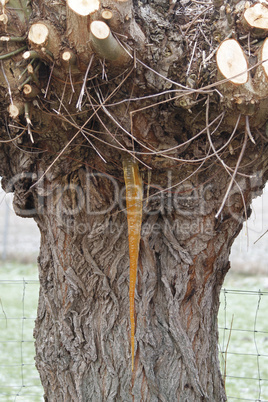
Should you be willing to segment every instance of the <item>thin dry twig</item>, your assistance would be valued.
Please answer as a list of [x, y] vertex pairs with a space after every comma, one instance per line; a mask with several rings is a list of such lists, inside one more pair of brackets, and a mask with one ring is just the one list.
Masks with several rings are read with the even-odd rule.
[[[40, 177], [30, 188], [34, 188], [37, 184], [41, 182], [48, 172], [57, 161], [63, 154], [69, 146], [78, 136], [81, 132], [88, 124], [96, 114], [101, 108], [100, 104], [97, 109], [95, 109], [88, 119], [85, 122], [77, 131], [74, 135], [63, 148], [61, 151]], [[120, 82], [120, 83], [104, 101], [104, 103], [113, 97], [113, 96], [123, 84], [124, 82], [128, 77], [128, 76], [124, 79]], [[129, 73], [129, 76], [131, 73], [132, 69]], [[58, 114], [56, 110], [55, 112], [57, 114]]]
[[[237, 173], [238, 169], [244, 154], [246, 148], [247, 142], [247, 137], [248, 137], [247, 133], [245, 133], [244, 138], [244, 140], [242, 148], [236, 164], [234, 172], [231, 178], [230, 182], [223, 200], [219, 209], [215, 217], [217, 220], [223, 209], [230, 192], [234, 182], [235, 182], [235, 177]], [[244, 197], [242, 197], [244, 205], [245, 212], [246, 214], [246, 207]]]
[[79, 111], [83, 110], [82, 109], [82, 101], [84, 96], [87, 80], [90, 69], [93, 61], [94, 55], [93, 53], [92, 55], [89, 62], [84, 78], [82, 86], [78, 100], [76, 106]]
[[53, 62], [50, 73], [47, 85], [44, 96], [45, 99], [47, 96], [50, 84], [53, 73], [54, 68], [55, 64], [55, 62]]
[[182, 30], [186, 29], [185, 34], [186, 35], [190, 29], [194, 24], [200, 17], [202, 15], [214, 7], [215, 6], [211, 5], [210, 6], [206, 8], [202, 11], [187, 24], [186, 24], [182, 26], [181, 27]]

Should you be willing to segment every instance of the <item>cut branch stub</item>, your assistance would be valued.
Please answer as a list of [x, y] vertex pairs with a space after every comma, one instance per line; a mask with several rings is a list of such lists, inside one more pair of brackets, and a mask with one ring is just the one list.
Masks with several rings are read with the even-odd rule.
[[28, 51], [24, 52], [22, 58], [23, 56], [23, 59], [27, 60], [31, 59], [35, 59], [40, 57], [39, 53], [33, 50], [32, 51]]
[[41, 58], [47, 58], [43, 55], [45, 54], [44, 49], [46, 49], [49, 53], [53, 55], [54, 59], [58, 58], [61, 41], [61, 38], [55, 26], [47, 21], [40, 21], [31, 25], [28, 35], [28, 40], [31, 48], [35, 50], [40, 54]]
[[104, 20], [108, 22], [113, 18], [113, 12], [111, 10], [107, 9], [106, 9], [104, 10], [103, 10], [101, 15]]
[[40, 92], [39, 87], [38, 89], [35, 85], [25, 84], [23, 88], [23, 93], [24, 97], [28, 99], [32, 99], [36, 97]]
[[234, 39], [228, 39], [223, 41], [219, 47], [216, 56], [217, 65], [219, 70], [223, 77], [227, 79], [234, 84], [239, 85], [245, 84], [249, 80], [248, 65], [246, 57], [241, 47], [238, 42]]
[[94, 48], [98, 54], [107, 60], [114, 61], [118, 62], [118, 61], [123, 63], [129, 61], [130, 57], [125, 50], [120, 44], [114, 37], [111, 32], [109, 26], [105, 22], [101, 21], [93, 21], [90, 26], [91, 38], [92, 43]]
[[[108, 8], [103, 8], [100, 16], [102, 20], [108, 24], [111, 30], [112, 30], [116, 32], [120, 32], [121, 34], [125, 34], [128, 38], [130, 33], [129, 30], [129, 26], [128, 26], [130, 21], [129, 16], [128, 17], [129, 13], [128, 11], [127, 17], [118, 10], [119, 6], [117, 1], [115, 5], [112, 1], [111, 4]], [[99, 16], [95, 19], [98, 20], [100, 19]]]
[[[134, 40], [136, 43], [136, 48], [142, 48], [144, 44], [145, 40], [144, 34], [135, 20], [132, 0], [102, 0], [102, 12], [101, 17], [107, 21], [112, 30], [119, 32]], [[106, 19], [106, 10], [110, 10], [112, 14], [111, 19]]]
[[216, 58], [220, 79], [226, 79], [226, 82], [223, 82], [220, 89], [223, 96], [222, 101], [226, 108], [232, 116], [236, 116], [236, 112], [244, 115], [251, 116], [255, 114], [258, 106], [256, 99], [258, 98], [258, 93], [256, 93], [252, 78], [248, 71], [248, 65], [246, 57], [242, 48], [235, 39], [227, 39], [222, 42], [217, 51]]
[[72, 73], [79, 73], [81, 72], [78, 67], [77, 62], [77, 55], [71, 49], [67, 48], [63, 50], [60, 57], [61, 59], [61, 64], [64, 69], [69, 72], [72, 71]]
[[32, 91], [32, 86], [28, 84], [25, 84], [23, 89], [23, 93], [26, 97], [27, 96], [31, 95]]
[[[262, 46], [258, 53], [258, 62], [260, 63], [258, 67], [254, 76], [254, 85], [258, 93], [259, 98], [261, 98], [267, 102], [268, 92], [268, 39], [267, 37], [264, 41]], [[266, 104], [265, 110], [267, 110], [267, 106]]]
[[266, 80], [268, 81], [268, 38], [266, 38], [263, 44], [261, 51], [261, 55], [262, 67], [264, 71], [266, 76]]
[[63, 62], [69, 65], [74, 65], [76, 62], [76, 57], [74, 53], [69, 49], [67, 49], [62, 52], [61, 57]]
[[21, 102], [17, 103], [13, 103], [9, 105], [8, 109], [9, 115], [12, 119], [16, 119], [21, 115], [23, 114], [24, 110], [24, 104]]
[[79, 68], [85, 69], [88, 64], [91, 57], [92, 51], [89, 41], [89, 25], [91, 17], [91, 13], [96, 12], [99, 8], [99, 2], [85, 0], [84, 4], [82, 1], [73, 0], [67, 0], [66, 16], [67, 18], [67, 28], [66, 32], [71, 49], [75, 49], [77, 56], [77, 64]]
[[250, 7], [245, 10], [243, 15], [242, 22], [243, 25], [246, 30], [246, 31], [250, 31], [253, 36], [258, 37], [264, 37], [267, 35], [268, 29], [268, 10], [267, 6], [262, 3], [256, 3]]
[[67, 0], [67, 3], [70, 9], [79, 15], [84, 16], [90, 15], [91, 14], [99, 10], [100, 4], [99, 0]]
[[29, 41], [35, 45], [43, 46], [47, 46], [46, 45], [48, 41], [49, 33], [48, 27], [44, 24], [39, 22], [32, 25], [30, 28], [28, 36]]

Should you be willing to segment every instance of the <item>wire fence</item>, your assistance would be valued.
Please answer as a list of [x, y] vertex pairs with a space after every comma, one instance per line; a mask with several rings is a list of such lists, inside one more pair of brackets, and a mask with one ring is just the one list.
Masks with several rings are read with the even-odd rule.
[[42, 399], [43, 392], [38, 373], [35, 367], [34, 357], [35, 355], [33, 333], [34, 323], [36, 315], [39, 289], [39, 284], [38, 280], [0, 280], [0, 402], [23, 401], [32, 402], [44, 400]]
[[259, 401], [268, 402], [268, 322], [267, 318], [268, 304], [268, 292], [259, 290], [258, 291], [229, 289], [223, 289], [221, 297], [221, 306], [218, 319], [219, 321], [219, 343], [221, 366], [223, 376], [227, 390], [228, 400]]
[[[268, 291], [258, 291], [227, 289], [223, 289], [221, 295], [221, 305], [218, 319], [219, 323], [219, 357], [227, 394], [228, 400], [268, 402], [268, 322], [267, 318], [268, 304]], [[43, 391], [35, 365], [34, 358], [35, 353], [34, 348], [33, 331], [38, 299], [39, 285], [38, 280], [19, 279], [21, 280], [0, 280], [0, 402], [19, 401], [38, 402], [43, 400]]]

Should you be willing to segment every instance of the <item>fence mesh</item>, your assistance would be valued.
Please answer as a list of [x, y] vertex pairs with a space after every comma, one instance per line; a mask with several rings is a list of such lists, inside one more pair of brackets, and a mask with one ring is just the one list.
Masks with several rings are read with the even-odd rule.
[[[268, 322], [267, 318], [268, 304], [268, 291], [260, 291], [223, 289], [221, 296], [221, 305], [218, 319], [219, 323], [219, 355], [222, 372], [227, 392], [228, 400], [268, 402]], [[37, 280], [19, 279], [21, 280], [0, 280], [0, 402], [22, 401], [33, 402], [42, 401], [43, 392], [35, 365], [34, 358], [35, 353], [34, 348], [33, 331], [38, 299], [39, 284]]]
[[39, 284], [38, 280], [0, 280], [0, 402], [22, 401], [33, 402], [42, 401], [43, 392], [38, 373], [35, 367], [34, 357], [35, 355], [33, 335], [33, 330], [37, 307]]
[[247, 290], [223, 289], [221, 307], [219, 315], [219, 343], [221, 366], [223, 376], [227, 390], [228, 400], [268, 401], [268, 322], [267, 318], [268, 300], [268, 292], [259, 290], [255, 291]]

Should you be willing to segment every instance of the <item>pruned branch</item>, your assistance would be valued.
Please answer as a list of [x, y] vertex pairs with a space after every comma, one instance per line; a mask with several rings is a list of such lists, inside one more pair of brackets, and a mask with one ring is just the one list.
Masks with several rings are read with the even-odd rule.
[[0, 55], [0, 60], [5, 60], [10, 58], [18, 54], [27, 49], [27, 46], [24, 46], [11, 52]]
[[70, 66], [75, 65], [76, 61], [76, 57], [73, 51], [69, 49], [66, 49], [62, 52], [61, 57], [62, 61], [65, 65]]
[[23, 88], [23, 93], [24, 97], [28, 99], [32, 99], [36, 97], [40, 92], [40, 91], [35, 85], [25, 84]]
[[267, 21], [268, 19], [268, 8], [265, 4], [261, 3], [256, 3], [250, 7], [245, 9], [242, 20], [244, 27], [247, 31], [250, 31], [252, 36], [259, 37], [264, 37], [267, 35], [268, 29]]
[[145, 37], [141, 29], [135, 20], [133, 9], [133, 4], [132, 0], [102, 0], [102, 11], [100, 17], [105, 20], [114, 31], [119, 32], [134, 40], [136, 42], [136, 46], [142, 47], [145, 41]]
[[[84, 65], [82, 68], [83, 70], [88, 63], [92, 53], [92, 46], [99, 55], [107, 60], [123, 62], [121, 61], [128, 59], [127, 53], [110, 32], [111, 28], [114, 32], [118, 32], [135, 41], [137, 49], [142, 47], [145, 41], [144, 34], [136, 22], [134, 16], [132, 0], [103, 0], [100, 5], [99, 0], [83, 0], [85, 1], [67, 0], [67, 34], [71, 48], [75, 48], [78, 54], [78, 58], [77, 63]], [[92, 22], [89, 29], [89, 21]]]
[[217, 65], [219, 70], [223, 77], [228, 79], [232, 83], [237, 85], [241, 85], [246, 83], [249, 79], [248, 66], [247, 60], [243, 51], [241, 47], [238, 42], [234, 39], [228, 39], [223, 41], [219, 47], [216, 55]]
[[35, 45], [44, 46], [46, 46], [47, 42], [48, 42], [49, 32], [48, 28], [44, 23], [40, 22], [33, 24], [30, 28], [28, 36], [29, 42]]
[[67, 4], [71, 10], [81, 16], [86, 16], [91, 14], [99, 10], [100, 4], [99, 0], [67, 0]]
[[21, 102], [17, 103], [13, 103], [9, 105], [8, 110], [9, 115], [12, 119], [16, 119], [21, 115], [23, 114], [24, 110], [24, 104]]
[[262, 98], [265, 104], [263, 107], [266, 111], [267, 109], [268, 85], [268, 38], [266, 38], [257, 54], [258, 58], [258, 62], [259, 64], [256, 70], [256, 72], [254, 76], [254, 84], [258, 92], [259, 97]]
[[61, 39], [57, 29], [48, 21], [40, 21], [31, 25], [28, 35], [28, 40], [31, 48], [39, 53], [41, 58], [45, 57], [46, 54], [52, 56], [52, 58], [57, 58], [59, 54], [59, 50]]
[[[240, 44], [234, 39], [227, 39], [221, 43], [216, 54], [217, 65], [220, 75], [220, 79], [225, 79], [221, 86], [221, 92], [224, 96], [223, 101], [226, 107], [234, 112], [235, 110], [245, 116], [252, 116], [258, 114], [258, 121], [266, 119], [264, 111], [267, 107], [267, 95], [268, 91], [267, 76], [263, 69], [268, 68], [268, 65], [262, 63], [267, 55], [267, 49], [265, 44], [263, 51], [266, 54], [258, 55], [259, 64], [253, 78], [250, 72], [246, 56]], [[251, 123], [254, 127], [254, 119]]]
[[68, 5], [66, 9], [67, 13], [67, 35], [71, 48], [75, 48], [78, 54], [78, 62], [81, 64], [87, 65], [90, 59], [92, 51], [89, 42], [89, 24], [88, 15], [95, 12], [99, 9], [99, 1], [93, 0], [85, 0], [84, 2], [79, 0], [67, 0], [67, 5]]
[[268, 38], [266, 38], [263, 44], [261, 51], [261, 55], [262, 67], [266, 77], [266, 83], [268, 83]]
[[103, 10], [101, 15], [103, 19], [107, 22], [109, 22], [113, 17], [113, 12], [111, 10], [107, 9]]
[[94, 48], [98, 54], [102, 57], [107, 60], [114, 61], [120, 61], [124, 62], [129, 61], [130, 57], [125, 50], [117, 40], [113, 36], [109, 27], [105, 22], [101, 21], [93, 21], [90, 26], [91, 38], [92, 43]]

